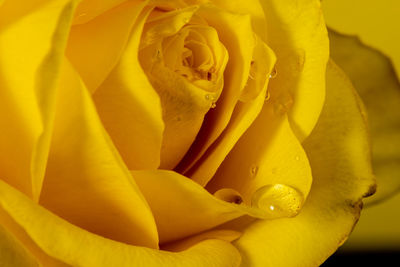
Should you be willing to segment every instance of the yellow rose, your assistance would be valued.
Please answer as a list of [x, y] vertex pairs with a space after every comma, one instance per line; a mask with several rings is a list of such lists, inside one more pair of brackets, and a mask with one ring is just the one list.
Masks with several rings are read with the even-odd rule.
[[0, 3], [0, 252], [2, 266], [23, 266], [318, 266], [346, 240], [359, 215], [363, 197], [373, 193], [375, 187], [370, 162], [365, 113], [361, 102], [345, 75], [328, 57], [328, 38], [319, 0], [212, 1], [190, 0], [110, 0], [104, 1], [76, 0], [5, 0]]

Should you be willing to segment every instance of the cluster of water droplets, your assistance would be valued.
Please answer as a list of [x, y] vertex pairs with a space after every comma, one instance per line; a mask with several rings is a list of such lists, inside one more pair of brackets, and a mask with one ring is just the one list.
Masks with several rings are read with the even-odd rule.
[[216, 106], [216, 99], [213, 95], [209, 94], [206, 94], [205, 97], [206, 100], [210, 102], [210, 108], [215, 108]]

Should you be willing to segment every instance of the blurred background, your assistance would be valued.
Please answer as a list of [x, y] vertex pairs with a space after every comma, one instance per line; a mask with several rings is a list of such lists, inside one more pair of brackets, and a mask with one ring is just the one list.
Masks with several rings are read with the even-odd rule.
[[322, 0], [323, 11], [329, 30], [331, 58], [346, 72], [365, 104], [368, 114], [371, 134], [372, 154], [373, 167], [377, 180], [378, 187], [375, 195], [365, 200], [360, 219], [349, 239], [332, 257], [321, 266], [345, 266], [350, 263], [365, 266], [400, 266], [400, 82], [400, 0], [382, 0], [378, 1], [364, 0]]

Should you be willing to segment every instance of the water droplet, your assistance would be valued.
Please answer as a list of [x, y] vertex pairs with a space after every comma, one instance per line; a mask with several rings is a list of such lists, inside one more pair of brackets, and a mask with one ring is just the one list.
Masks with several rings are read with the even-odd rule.
[[215, 108], [216, 107], [216, 103], [214, 102], [211, 103], [211, 108]]
[[287, 217], [291, 217], [296, 215], [299, 211], [303, 203], [304, 199], [303, 195], [297, 190], [292, 187], [286, 185], [280, 184], [274, 184], [272, 185], [267, 185], [260, 188], [253, 194], [252, 199], [252, 205], [265, 211], [270, 213], [268, 217], [272, 218]]
[[295, 158], [296, 161], [299, 161], [300, 159], [299, 155], [298, 157], [297, 155]]
[[293, 103], [293, 99], [291, 95], [289, 94], [281, 94], [280, 96], [275, 99], [274, 100], [274, 110], [277, 115], [282, 115], [288, 112], [291, 107], [292, 107]]
[[206, 94], [205, 97], [206, 100], [210, 100], [212, 96], [210, 94]]
[[270, 79], [272, 79], [276, 77], [277, 75], [277, 71], [275, 67], [274, 67], [269, 76]]
[[81, 18], [87, 16], [87, 13], [82, 13], [78, 15], [77, 18]]
[[237, 204], [241, 204], [243, 201], [243, 199], [240, 194], [236, 190], [229, 188], [222, 188], [214, 193], [214, 195], [215, 197], [224, 201]]
[[191, 18], [186, 17], [186, 19], [185, 17], [183, 21], [184, 23], [185, 24], [189, 23], [190, 19]]
[[255, 177], [257, 174], [258, 170], [258, 166], [256, 165], [252, 165], [250, 168], [250, 173], [251, 177]]
[[249, 76], [250, 79], [254, 80], [255, 78], [256, 71], [255, 62], [256, 61], [252, 60], [250, 65]]
[[268, 101], [269, 100], [271, 96], [269, 90], [267, 90], [266, 94], [265, 101]]

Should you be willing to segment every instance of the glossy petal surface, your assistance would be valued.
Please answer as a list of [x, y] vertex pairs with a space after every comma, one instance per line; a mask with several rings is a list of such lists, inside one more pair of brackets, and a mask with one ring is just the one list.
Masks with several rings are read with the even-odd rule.
[[[362, 197], [372, 193], [374, 189], [374, 182], [369, 159], [369, 147], [365, 122], [356, 94], [349, 81], [340, 69], [331, 62], [328, 66], [327, 75], [327, 97], [320, 119], [313, 132], [304, 143], [305, 148], [313, 171], [313, 185], [305, 205], [297, 217], [266, 221], [258, 221], [250, 225], [239, 240], [234, 243], [243, 255], [242, 266], [318, 266], [346, 240], [359, 216]], [[290, 248], [290, 258], [287, 249], [281, 248]]]
[[378, 51], [370, 48], [366, 46], [355, 37], [347, 36], [330, 31], [331, 49], [332, 57], [339, 66], [342, 67], [353, 83], [365, 106], [368, 116], [371, 143], [372, 147], [372, 157], [373, 169], [377, 179], [377, 193], [366, 202], [369, 203], [376, 203], [400, 191], [400, 84], [395, 74], [390, 60]]
[[18, 6], [23, 5], [17, 1], [9, 1], [0, 8], [0, 142], [0, 176], [8, 182], [29, 196], [37, 200], [40, 194], [49, 148], [54, 116], [54, 106], [56, 94], [56, 84], [59, 77], [59, 70], [72, 16], [75, 8], [75, 1], [59, 0], [40, 5], [27, 15], [16, 21], [6, 21]]
[[[104, 267], [109, 266], [192, 266], [198, 267], [238, 266], [240, 262], [240, 254], [229, 242], [218, 240], [207, 240], [179, 253], [174, 253], [120, 243], [88, 232], [65, 221], [33, 202], [25, 196], [4, 182], [0, 180], [0, 210], [10, 217], [14, 232], [18, 227], [23, 229], [19, 237], [29, 244], [36, 256], [40, 255], [44, 266], [64, 266], [68, 265], [89, 267], [94, 266]], [[0, 215], [0, 219], [5, 217]]]
[[87, 89], [67, 60], [63, 65], [62, 74], [59, 85], [59, 91], [52, 143], [40, 203], [51, 211], [65, 219], [85, 229], [112, 239], [132, 244], [156, 248], [158, 244], [157, 232], [152, 215], [143, 197], [104, 129], [96, 112], [93, 102]]
[[302, 0], [298, 1], [286, 0], [272, 0], [270, 1], [260, 1], [263, 7], [267, 21], [267, 42], [270, 46], [277, 56], [277, 65], [276, 63], [277, 76], [271, 83], [269, 89], [278, 93], [291, 94], [294, 101], [293, 106], [289, 114], [289, 120], [296, 135], [301, 141], [310, 134], [317, 121], [324, 102], [325, 90], [325, 69], [328, 58], [328, 41], [325, 24], [323, 19], [319, 0]]

